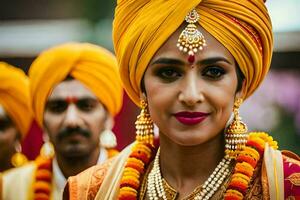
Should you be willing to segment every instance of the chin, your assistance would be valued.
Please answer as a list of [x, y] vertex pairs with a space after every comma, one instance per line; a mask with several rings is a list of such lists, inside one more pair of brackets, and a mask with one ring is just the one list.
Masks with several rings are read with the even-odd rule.
[[194, 146], [202, 144], [206, 142], [208, 142], [203, 138], [199, 138], [199, 135], [198, 137], [186, 136], [181, 137], [179, 136], [175, 137], [177, 136], [170, 136], [169, 139], [173, 142], [179, 145], [184, 146]]

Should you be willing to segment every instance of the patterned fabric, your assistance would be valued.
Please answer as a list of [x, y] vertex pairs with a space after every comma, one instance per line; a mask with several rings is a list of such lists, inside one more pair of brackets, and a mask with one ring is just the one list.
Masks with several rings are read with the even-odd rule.
[[299, 156], [296, 155], [291, 152], [283, 152], [283, 157], [284, 175], [284, 179], [285, 195], [285, 199], [290, 200], [300, 200], [300, 160]]
[[94, 199], [97, 193], [99, 188], [100, 188], [106, 174], [112, 162], [111, 158], [103, 164], [94, 166], [77, 175], [73, 177], [69, 177], [68, 181], [69, 197], [65, 190], [64, 198], [66, 195], [68, 199], [86, 199], [90, 200]]

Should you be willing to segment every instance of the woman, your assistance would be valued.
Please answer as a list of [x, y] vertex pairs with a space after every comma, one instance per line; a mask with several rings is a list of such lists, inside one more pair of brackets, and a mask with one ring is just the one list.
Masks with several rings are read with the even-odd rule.
[[27, 158], [21, 153], [21, 139], [25, 137], [29, 130], [31, 123], [33, 119], [31, 113], [29, 105], [29, 84], [28, 79], [25, 74], [22, 70], [9, 65], [3, 62], [0, 62], [0, 131], [0, 173], [11, 168], [20, 166], [27, 162]]
[[[204, 199], [272, 199], [299, 198], [300, 192], [299, 178], [300, 164], [299, 157], [290, 153], [282, 153], [276, 150], [277, 144], [268, 134], [260, 132], [248, 133], [246, 124], [241, 121], [238, 110], [242, 102], [252, 94], [263, 80], [269, 69], [272, 55], [273, 41], [270, 19], [263, 0], [232, 0], [228, 1], [216, 0], [194, 0], [188, 1], [176, 0], [160, 1], [162, 0], [138, 1], [119, 0], [116, 9], [114, 25], [114, 45], [120, 68], [121, 77], [127, 92], [133, 101], [143, 109], [136, 122], [137, 134], [137, 141], [125, 150], [117, 157], [100, 166], [96, 166], [70, 179], [65, 194], [72, 199]], [[153, 147], [153, 122], [158, 126], [160, 133], [160, 144], [158, 148]], [[229, 119], [233, 110], [233, 120]]]

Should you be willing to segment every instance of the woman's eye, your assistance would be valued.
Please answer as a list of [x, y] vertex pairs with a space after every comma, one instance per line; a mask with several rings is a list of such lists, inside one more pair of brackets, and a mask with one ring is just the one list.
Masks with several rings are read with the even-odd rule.
[[173, 68], [162, 68], [158, 70], [157, 73], [158, 76], [164, 79], [171, 80], [175, 79], [181, 76], [181, 73], [177, 70]]
[[213, 79], [217, 79], [221, 77], [221, 76], [225, 74], [225, 70], [223, 68], [217, 67], [209, 67], [205, 69], [203, 73], [203, 75]]

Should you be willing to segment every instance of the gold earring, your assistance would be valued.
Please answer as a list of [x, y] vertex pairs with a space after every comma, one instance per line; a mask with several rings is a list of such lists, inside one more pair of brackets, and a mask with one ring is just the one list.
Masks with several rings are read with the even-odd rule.
[[227, 156], [228, 154], [231, 158], [235, 159], [239, 153], [243, 148], [245, 145], [247, 141], [248, 135], [247, 131], [248, 131], [247, 126], [243, 121], [242, 123], [241, 118], [239, 115], [239, 108], [243, 101], [240, 97], [235, 101], [233, 110], [234, 116], [234, 117], [232, 121], [229, 125], [226, 130], [225, 137], [225, 152]]
[[153, 122], [148, 111], [148, 105], [146, 101], [145, 100], [141, 100], [141, 112], [137, 119], [135, 123], [136, 129], [136, 140], [141, 143], [147, 143], [153, 145], [154, 143], [154, 129]]
[[22, 150], [22, 149], [21, 145], [19, 141], [17, 141], [15, 145], [16, 152], [11, 158], [11, 164], [15, 167], [19, 167], [27, 163], [28, 161], [27, 157], [21, 152]]

